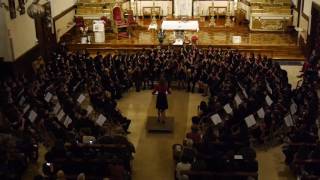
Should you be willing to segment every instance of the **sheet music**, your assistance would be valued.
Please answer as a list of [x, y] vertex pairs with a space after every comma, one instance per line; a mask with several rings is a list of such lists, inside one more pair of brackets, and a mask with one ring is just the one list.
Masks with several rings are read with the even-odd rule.
[[248, 116], [245, 118], [245, 120], [246, 124], [248, 128], [249, 128], [255, 125], [256, 123], [256, 121], [253, 115], [252, 114]]
[[245, 88], [238, 82], [237, 82], [239, 87], [243, 90]]
[[246, 99], [247, 97], [248, 99], [248, 94], [247, 94], [245, 89], [242, 89], [242, 92]]
[[21, 89], [17, 95], [17, 97], [21, 96], [24, 91], [24, 87], [22, 90]]
[[93, 136], [83, 136], [82, 138], [82, 142], [85, 143], [90, 143], [95, 141], [97, 139]]
[[45, 98], [44, 98], [46, 102], [50, 102], [53, 96], [49, 91], [45, 96]]
[[96, 122], [99, 126], [103, 126], [104, 122], [106, 121], [106, 117], [104, 115], [100, 114]]
[[64, 123], [65, 127], [68, 127], [69, 125], [72, 121], [70, 117], [68, 116], [66, 116]]
[[25, 100], [26, 100], [24, 96], [23, 95], [20, 99], [19, 104], [21, 106], [24, 104]]
[[30, 108], [30, 105], [28, 104], [24, 107], [23, 112], [24, 115]]
[[271, 88], [268, 82], [266, 81], [265, 80], [266, 84], [267, 90], [271, 95], [273, 93]]
[[265, 112], [263, 108], [260, 108], [257, 112], [259, 118], [263, 119], [265, 116]]
[[273, 102], [271, 98], [267, 95], [265, 99], [268, 105], [270, 106]]
[[284, 119], [287, 126], [288, 127], [290, 127], [294, 125], [292, 117], [289, 113]]
[[248, 95], [245, 88], [238, 82], [238, 84], [240, 88], [241, 89], [243, 94], [245, 97], [246, 98], [248, 98]]
[[224, 106], [224, 111], [225, 109], [226, 113], [231, 114], [233, 113], [233, 111], [230, 105], [231, 104], [227, 104]]
[[243, 158], [243, 156], [241, 155], [234, 155], [234, 159], [238, 160], [242, 160]]
[[57, 117], [59, 121], [61, 121], [65, 114], [66, 113], [62, 110], [58, 113]]
[[219, 114], [215, 114], [213, 115], [212, 115], [210, 119], [211, 119], [212, 122], [216, 125], [222, 122], [222, 120]]
[[35, 111], [31, 110], [29, 114], [28, 119], [33, 123], [35, 120], [37, 116], [37, 113]]
[[295, 114], [297, 111], [297, 107], [296, 103], [293, 102], [290, 106], [290, 110], [291, 114]]
[[75, 91], [80, 84], [80, 80], [78, 83], [77, 81], [77, 84], [73, 87], [73, 91]]
[[89, 116], [92, 112], [93, 110], [93, 107], [90, 105], [88, 105], [88, 108], [87, 106], [86, 110]]
[[237, 106], [239, 106], [242, 102], [242, 101], [238, 94], [236, 94], [236, 96], [234, 98], [235, 101]]
[[80, 104], [85, 100], [85, 96], [82, 94], [81, 93], [77, 100], [77, 102], [81, 103]]
[[57, 115], [61, 108], [61, 107], [60, 103], [57, 103], [54, 108], [53, 111], [53, 113]]

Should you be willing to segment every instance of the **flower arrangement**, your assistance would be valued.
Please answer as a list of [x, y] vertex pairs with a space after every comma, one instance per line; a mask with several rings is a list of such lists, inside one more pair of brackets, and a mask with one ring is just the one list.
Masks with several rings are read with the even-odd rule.
[[191, 40], [194, 45], [197, 41], [198, 39], [198, 36], [196, 35], [192, 35]]
[[84, 24], [81, 28], [80, 26], [80, 30], [84, 37], [85, 35], [86, 37], [89, 27]]

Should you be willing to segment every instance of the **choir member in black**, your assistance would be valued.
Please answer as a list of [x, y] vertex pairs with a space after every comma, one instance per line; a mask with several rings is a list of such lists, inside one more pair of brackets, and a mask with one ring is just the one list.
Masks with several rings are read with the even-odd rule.
[[143, 75], [140, 67], [138, 66], [136, 67], [135, 68], [133, 74], [133, 80], [135, 84], [136, 90], [136, 92], [139, 92], [141, 89], [141, 87], [143, 79]]

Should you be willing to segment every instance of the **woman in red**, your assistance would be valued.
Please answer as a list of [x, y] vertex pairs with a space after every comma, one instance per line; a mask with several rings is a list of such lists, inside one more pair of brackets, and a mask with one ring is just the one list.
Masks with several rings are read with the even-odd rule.
[[155, 88], [152, 94], [157, 94], [157, 98], [156, 107], [158, 110], [158, 121], [164, 123], [165, 123], [165, 110], [168, 109], [167, 93], [171, 93], [167, 85], [166, 84], [165, 80], [162, 78], [161, 78], [158, 85]]

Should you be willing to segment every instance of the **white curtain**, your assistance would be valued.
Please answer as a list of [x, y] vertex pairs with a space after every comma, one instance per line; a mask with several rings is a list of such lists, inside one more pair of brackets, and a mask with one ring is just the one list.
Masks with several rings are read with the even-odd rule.
[[174, 0], [174, 16], [192, 16], [192, 4], [193, 0]]

